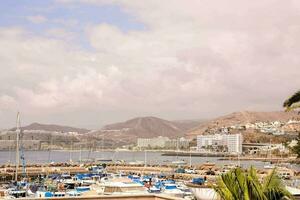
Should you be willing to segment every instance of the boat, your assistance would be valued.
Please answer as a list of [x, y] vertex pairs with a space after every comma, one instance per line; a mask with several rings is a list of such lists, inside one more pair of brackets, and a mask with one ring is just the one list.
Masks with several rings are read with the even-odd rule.
[[164, 194], [175, 197], [179, 198], [183, 198], [184, 196], [184, 192], [178, 188], [177, 189], [177, 185], [174, 183], [166, 183], [166, 185], [165, 183], [162, 191], [162, 194]]
[[83, 177], [81, 180], [81, 185], [85, 186], [89, 186], [93, 184], [96, 184], [97, 180], [96, 180], [91, 177]]
[[26, 190], [10, 190], [9, 192], [8, 190], [8, 195], [15, 198], [23, 198], [27, 196], [26, 194], [27, 194]]
[[66, 192], [54, 192], [53, 195], [53, 197], [65, 197], [66, 196]]
[[155, 186], [151, 186], [150, 188], [149, 186], [148, 192], [151, 193], [161, 193], [161, 189]]
[[88, 191], [90, 191], [90, 186], [79, 186], [77, 187], [76, 187], [74, 192], [80, 193]]
[[212, 187], [205, 185], [187, 184], [188, 187], [193, 194], [196, 198], [198, 200], [217, 200], [218, 198], [218, 196], [214, 189]]
[[102, 163], [109, 163], [113, 161], [112, 159], [104, 158], [96, 158], [95, 160], [98, 164], [99, 162]]
[[100, 194], [110, 195], [115, 194], [113, 195], [132, 194], [148, 194], [147, 188], [145, 187], [140, 183], [133, 182], [131, 179], [127, 178], [115, 178], [111, 180], [107, 180], [106, 182], [100, 184], [100, 187], [102, 187], [102, 192], [101, 190]]
[[132, 161], [127, 163], [130, 165], [144, 165], [144, 161]]
[[172, 164], [177, 165], [185, 165], [188, 163], [186, 161], [182, 160], [175, 160], [177, 161], [172, 161]]
[[46, 198], [53, 197], [53, 192], [47, 191], [38, 191], [35, 193], [35, 197], [40, 198]]
[[66, 195], [70, 197], [77, 197], [82, 195], [82, 193], [77, 191], [70, 191], [66, 192]]
[[264, 165], [264, 169], [274, 169], [275, 167], [276, 166], [271, 164], [269, 165]]

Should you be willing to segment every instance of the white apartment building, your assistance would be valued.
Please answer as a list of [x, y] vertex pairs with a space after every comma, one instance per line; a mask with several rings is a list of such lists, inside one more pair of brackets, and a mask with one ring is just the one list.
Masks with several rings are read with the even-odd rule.
[[182, 137], [181, 138], [169, 140], [167, 141], [165, 141], [165, 145], [164, 147], [168, 149], [187, 149], [189, 146], [190, 141], [189, 140]]
[[242, 134], [227, 134], [229, 135], [224, 135], [227, 145], [229, 154], [230, 153], [234, 153], [241, 154], [242, 152], [242, 145], [243, 141]]
[[204, 149], [209, 146], [226, 146], [228, 150], [229, 153], [234, 153], [241, 154], [242, 152], [242, 143], [243, 141], [242, 134], [216, 134], [212, 135], [198, 135], [197, 138], [197, 150], [200, 151]]
[[152, 147], [150, 148], [157, 147], [164, 147], [166, 142], [170, 140], [168, 137], [158, 136], [160, 137], [152, 138], [138, 138], [137, 141], [137, 145], [139, 148], [143, 148]]

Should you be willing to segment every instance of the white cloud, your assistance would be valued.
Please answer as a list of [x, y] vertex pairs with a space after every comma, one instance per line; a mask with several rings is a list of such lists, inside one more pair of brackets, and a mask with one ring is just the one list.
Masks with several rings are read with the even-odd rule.
[[[249, 109], [270, 110], [281, 109], [281, 104], [285, 97], [298, 88], [300, 84], [299, 56], [300, 48], [299, 3], [295, 1], [263, 0], [259, 2], [234, 0], [221, 2], [208, 0], [194, 1], [142, 1], [138, 0], [118, 1], [103, 1], [88, 0], [79, 2], [98, 4], [116, 4], [146, 26], [144, 30], [132, 30], [124, 32], [114, 25], [108, 24], [88, 25], [85, 30], [86, 38], [94, 49], [90, 51], [78, 49], [78, 44], [65, 38], [72, 38], [73, 33], [65, 29], [52, 29], [48, 31], [48, 37], [38, 37], [20, 29], [0, 29], [0, 69], [7, 74], [0, 74], [0, 79], [7, 83], [8, 87], [0, 86], [0, 91], [5, 94], [9, 90], [23, 109], [37, 114], [43, 112], [43, 116], [52, 113], [60, 114], [75, 111], [81, 113], [76, 116], [79, 120], [90, 115], [90, 111], [101, 113], [111, 121], [116, 121], [119, 115], [130, 117], [133, 113], [142, 115], [153, 113], [163, 117], [176, 118], [201, 118], [213, 116], [232, 111]], [[75, 1], [64, 0], [65, 6]]]
[[10, 111], [11, 109], [15, 109], [17, 104], [16, 100], [12, 97], [8, 95], [1, 95], [0, 98], [0, 112], [5, 110], [9, 110]]
[[72, 40], [76, 38], [76, 34], [73, 32], [67, 31], [66, 29], [60, 28], [53, 28], [48, 30], [47, 29], [46, 34], [47, 36], [59, 39], [70, 40]]
[[44, 16], [40, 15], [35, 15], [31, 16], [27, 16], [26, 19], [31, 22], [37, 24], [45, 23], [47, 20], [48, 19]]

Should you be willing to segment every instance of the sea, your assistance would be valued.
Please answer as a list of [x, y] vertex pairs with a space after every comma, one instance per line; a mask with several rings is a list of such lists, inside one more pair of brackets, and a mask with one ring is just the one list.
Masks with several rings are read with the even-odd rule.
[[[153, 152], [149, 151], [145, 152], [141, 151], [81, 151], [58, 151], [52, 150], [50, 151], [25, 151], [23, 152], [25, 159], [25, 164], [44, 164], [54, 162], [58, 163], [71, 161], [76, 162], [93, 159], [111, 159], [114, 161], [118, 161], [132, 162], [141, 161], [149, 165], [160, 165], [169, 164], [173, 161], [183, 160], [187, 162], [187, 164], [198, 165], [209, 162], [220, 166], [225, 165], [239, 164], [243, 167], [247, 168], [254, 165], [258, 169], [262, 169], [265, 165], [269, 164], [268, 162], [256, 161], [243, 161], [221, 160], [221, 157], [192, 157], [170, 156], [162, 156], [162, 152]], [[0, 151], [0, 165], [7, 164], [14, 164], [16, 159], [15, 158], [15, 151]]]

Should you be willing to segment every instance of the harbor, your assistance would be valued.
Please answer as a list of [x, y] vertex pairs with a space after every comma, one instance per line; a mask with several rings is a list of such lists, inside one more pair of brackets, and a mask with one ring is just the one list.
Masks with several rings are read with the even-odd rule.
[[[138, 150], [82, 150], [73, 150], [73, 148], [62, 150], [49, 149], [45, 151], [28, 151], [23, 148], [22, 131], [20, 124], [20, 116], [18, 112], [15, 134], [15, 151], [9, 147], [9, 151], [0, 151], [0, 177], [0, 199], [13, 199], [17, 198], [30, 199], [142, 199], [155, 199], [219, 200], [220, 196], [219, 189], [223, 187], [225, 183], [220, 184], [221, 181], [225, 181], [227, 176], [233, 176], [235, 181], [241, 181], [237, 176], [244, 176], [244, 179], [256, 180], [258, 185], [266, 180], [269, 184], [273, 178], [277, 183], [278, 191], [282, 191], [285, 195], [295, 198], [300, 197], [300, 171], [297, 164], [291, 164], [290, 160], [296, 160], [296, 157], [289, 156], [285, 157], [272, 156], [272, 150], [267, 150], [267, 156], [259, 155], [243, 154], [242, 134], [218, 134], [211, 136], [197, 136], [197, 151], [190, 151], [179, 150], [180, 144], [189, 145], [189, 141], [185, 139], [171, 140], [161, 137], [149, 139], [138, 139]], [[162, 145], [174, 145], [177, 150], [160, 151], [148, 149], [141, 149], [158, 143]], [[259, 144], [247, 144], [247, 149], [258, 151], [257, 146], [267, 146]]]
[[[237, 165], [217, 165], [214, 163], [206, 163], [190, 166], [181, 162], [177, 162], [167, 165], [147, 165], [136, 163], [115, 163], [111, 162], [105, 163], [93, 162], [82, 164], [60, 163], [27, 165], [25, 169], [20, 167], [19, 169], [12, 165], [8, 166], [3, 164], [0, 168], [1, 185], [0, 193], [4, 199], [15, 197], [29, 199], [42, 198], [69, 199], [67, 198], [90, 199], [131, 199], [135, 198], [146, 199], [203, 199], [198, 197], [199, 189], [195, 190], [195, 188], [204, 188], [201, 190], [207, 190], [214, 191], [211, 187], [220, 175], [238, 167]], [[300, 177], [299, 171], [290, 169], [289, 166], [281, 166], [277, 165], [278, 173], [289, 187], [293, 187], [298, 184]], [[268, 165], [262, 169], [257, 171], [260, 177], [266, 176], [276, 165]], [[16, 171], [21, 172], [16, 178]], [[17, 182], [12, 180], [18, 180]]]

